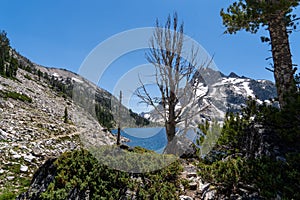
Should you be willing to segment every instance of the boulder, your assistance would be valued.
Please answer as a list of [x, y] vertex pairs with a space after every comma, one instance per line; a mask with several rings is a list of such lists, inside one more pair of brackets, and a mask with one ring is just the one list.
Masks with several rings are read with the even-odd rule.
[[173, 154], [180, 157], [181, 158], [193, 158], [197, 157], [196, 148], [192, 141], [187, 138], [183, 136], [175, 136], [173, 140], [167, 144], [166, 148], [164, 149], [164, 153], [167, 154]]

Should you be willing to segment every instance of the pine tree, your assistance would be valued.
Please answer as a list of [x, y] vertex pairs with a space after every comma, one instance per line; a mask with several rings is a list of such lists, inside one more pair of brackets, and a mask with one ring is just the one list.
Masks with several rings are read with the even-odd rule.
[[0, 75], [4, 76], [5, 77], [12, 78], [16, 76], [19, 64], [17, 59], [12, 57], [10, 54], [11, 47], [10, 46], [10, 42], [8, 38], [7, 39], [7, 34], [5, 31], [1, 31], [0, 34]]
[[6, 75], [6, 65], [7, 59], [9, 55], [9, 39], [7, 37], [7, 33], [5, 31], [1, 31], [0, 34], [0, 75]]
[[68, 121], [68, 111], [67, 107], [65, 107], [64, 114], [64, 123], [68, 123], [69, 119]]
[[272, 55], [274, 66], [274, 75], [276, 83], [279, 100], [281, 107], [285, 107], [289, 102], [294, 101], [293, 97], [296, 91], [296, 88], [294, 80], [294, 72], [289, 43], [288, 34], [294, 29], [296, 29], [296, 25], [295, 21], [298, 19], [296, 15], [292, 14], [293, 9], [299, 5], [299, 0], [239, 0], [228, 7], [225, 12], [222, 8], [221, 13], [223, 23], [227, 29], [225, 33], [233, 34], [243, 29], [252, 33], [256, 33], [260, 27], [266, 26], [271, 38], [262, 37], [262, 41], [266, 42], [270, 42], [272, 50]]

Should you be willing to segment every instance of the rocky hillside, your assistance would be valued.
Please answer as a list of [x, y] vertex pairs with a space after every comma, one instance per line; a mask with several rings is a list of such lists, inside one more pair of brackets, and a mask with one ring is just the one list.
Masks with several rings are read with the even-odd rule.
[[[115, 143], [116, 137], [106, 130], [116, 127], [116, 113], [119, 109], [118, 99], [113, 96], [108, 92], [100, 88], [77, 74], [64, 69], [48, 68], [34, 63], [11, 48], [5, 32], [1, 33], [1, 40], [6, 39], [5, 45], [1, 44], [0, 49], [4, 52], [5, 56], [0, 58], [0, 173], [0, 195], [4, 188], [12, 187], [17, 192], [32, 176], [35, 170], [50, 157], [56, 157], [66, 151], [89, 145], [109, 145]], [[134, 127], [143, 124], [149, 124], [149, 121], [132, 112], [125, 107], [121, 105], [122, 121], [122, 125]]]
[[54, 90], [51, 85], [47, 80], [22, 69], [18, 69], [17, 75], [15, 80], [4, 78], [0, 76], [0, 158], [0, 189], [9, 185], [18, 188], [19, 183], [32, 176], [33, 172], [50, 157], [55, 157], [65, 151], [75, 149], [81, 145], [80, 138], [86, 138], [91, 142], [103, 144], [112, 144], [115, 139], [111, 134], [103, 131], [104, 128], [98, 123], [96, 119], [77, 105], [68, 97]]

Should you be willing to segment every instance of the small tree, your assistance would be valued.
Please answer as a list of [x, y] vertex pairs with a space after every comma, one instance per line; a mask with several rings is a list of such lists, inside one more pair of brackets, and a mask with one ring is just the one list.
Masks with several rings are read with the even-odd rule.
[[64, 123], [68, 123], [69, 120], [68, 119], [69, 115], [68, 117], [68, 111], [67, 107], [65, 107], [64, 114]]
[[204, 64], [198, 67], [196, 57], [198, 52], [194, 48], [188, 49], [190, 53], [187, 57], [183, 58], [184, 50], [184, 42], [183, 23], [179, 25], [177, 14], [175, 13], [172, 20], [169, 14], [168, 18], [164, 27], [161, 26], [157, 19], [156, 28], [150, 41], [150, 50], [146, 57], [149, 62], [154, 66], [156, 70], [155, 74], [156, 84], [160, 92], [160, 97], [153, 97], [140, 79], [141, 87], [137, 90], [136, 95], [140, 98], [142, 102], [147, 104], [153, 107], [163, 120], [166, 131], [168, 142], [169, 143], [173, 140], [176, 134], [176, 126], [180, 123], [184, 123], [184, 127], [187, 128], [194, 116], [207, 107], [207, 105], [200, 108], [199, 103], [199, 96], [197, 93], [198, 86], [201, 82], [194, 79], [195, 75], [199, 67], [204, 67]]
[[280, 106], [285, 107], [290, 101], [294, 101], [293, 97], [296, 91], [296, 88], [293, 75], [295, 71], [293, 68], [291, 51], [290, 50], [288, 34], [294, 29], [296, 29], [295, 21], [300, 18], [291, 13], [294, 7], [299, 6], [299, 0], [239, 0], [228, 7], [226, 11], [221, 10], [221, 15], [223, 19], [223, 23], [227, 29], [225, 32], [231, 34], [243, 29], [252, 33], [256, 33], [261, 26], [266, 26], [271, 38], [262, 37], [262, 41], [270, 42], [272, 50], [272, 55], [274, 66], [274, 74]]

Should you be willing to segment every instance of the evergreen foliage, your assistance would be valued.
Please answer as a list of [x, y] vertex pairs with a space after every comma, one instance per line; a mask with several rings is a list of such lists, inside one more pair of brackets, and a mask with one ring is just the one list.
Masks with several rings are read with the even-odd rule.
[[136, 122], [134, 123], [138, 126], [150, 125], [148, 124], [150, 123], [149, 120], [144, 118], [140, 116], [136, 113], [134, 112], [130, 109], [129, 110], [130, 116], [135, 119]]
[[16, 198], [16, 194], [10, 191], [5, 191], [1, 194], [0, 195], [0, 200], [15, 200]]
[[297, 28], [299, 18], [293, 13], [293, 9], [299, 5], [299, 0], [238, 0], [228, 7], [225, 12], [223, 8], [220, 13], [223, 20], [223, 24], [225, 25], [226, 29], [225, 33], [235, 34], [237, 31], [244, 30], [256, 34], [260, 27], [265, 27], [269, 31], [270, 37], [263, 37], [261, 38], [263, 42], [269, 42], [271, 46], [274, 71], [273, 69], [276, 84], [279, 103], [283, 109], [289, 102], [294, 101], [293, 96], [296, 92], [296, 87], [293, 78], [295, 71], [292, 61], [292, 57], [288, 34]]
[[[100, 164], [87, 150], [77, 150], [72, 152], [67, 152], [61, 155], [55, 162], [57, 168], [57, 172], [54, 180], [48, 187], [45, 192], [41, 194], [40, 199], [53, 199], [57, 200], [62, 199], [67, 199], [71, 191], [77, 190], [80, 192], [89, 191], [90, 199], [128, 199], [133, 198], [125, 191], [131, 191], [135, 193], [135, 199], [178, 199], [176, 192], [176, 181], [177, 175], [180, 169], [178, 162], [172, 164], [166, 168], [155, 172], [143, 174], [133, 174], [112, 169]], [[141, 151], [139, 148], [137, 151]]]
[[10, 42], [8, 38], [7, 37], [7, 33], [4, 31], [0, 31], [0, 75], [4, 77], [11, 78], [15, 78], [19, 65], [18, 60], [16, 59], [12, 56], [10, 50], [11, 52]]
[[199, 173], [205, 180], [212, 183], [216, 188], [220, 198], [229, 197], [233, 194], [238, 194], [247, 197], [245, 190], [255, 193], [259, 196], [268, 199], [273, 199], [278, 195], [283, 199], [300, 199], [300, 181], [299, 177], [300, 173], [300, 149], [299, 145], [300, 141], [300, 94], [296, 96], [297, 101], [288, 105], [285, 109], [280, 110], [277, 108], [263, 104], [258, 106], [255, 100], [249, 100], [246, 106], [241, 113], [233, 114], [227, 114], [224, 126], [217, 144], [213, 151], [199, 163]]
[[[228, 7], [226, 10], [222, 9], [220, 13], [223, 20], [223, 23], [227, 29], [226, 29], [225, 33], [235, 33], [243, 29], [249, 32], [253, 33], [257, 33], [257, 32], [261, 26], [268, 26], [271, 19], [275, 17], [273, 13], [283, 13], [285, 17], [285, 25], [292, 28], [292, 29], [296, 29], [296, 20], [298, 19], [296, 15], [292, 13], [294, 7], [297, 7], [299, 4], [299, 0], [272, 0], [274, 1], [266, 0], [238, 0]], [[270, 41], [270, 38], [264, 38], [263, 41]]]
[[300, 199], [299, 184], [299, 178], [300, 172], [299, 167], [300, 158], [299, 154], [289, 154], [285, 162], [273, 160], [268, 157], [264, 157], [256, 159], [246, 159], [239, 157], [234, 157], [224, 160], [219, 160], [212, 163], [201, 163], [199, 166], [199, 172], [202, 178], [211, 183], [217, 187], [219, 197], [229, 197], [233, 194], [238, 194], [247, 197], [243, 190], [247, 190], [267, 199], [273, 199], [278, 195], [284, 199]]
[[66, 108], [65, 106], [64, 115], [64, 123], [68, 123], [69, 119], [67, 106]]
[[98, 103], [96, 103], [95, 106], [95, 111], [98, 122], [104, 127], [105, 127], [109, 129], [113, 128], [115, 124], [114, 118], [110, 110], [105, 107], [102, 106]]
[[20, 100], [20, 101], [32, 103], [32, 98], [31, 98], [25, 94], [21, 94], [13, 91], [4, 92], [6, 91], [0, 91], [0, 96], [1, 96], [6, 99], [7, 98], [11, 98], [16, 100]]

